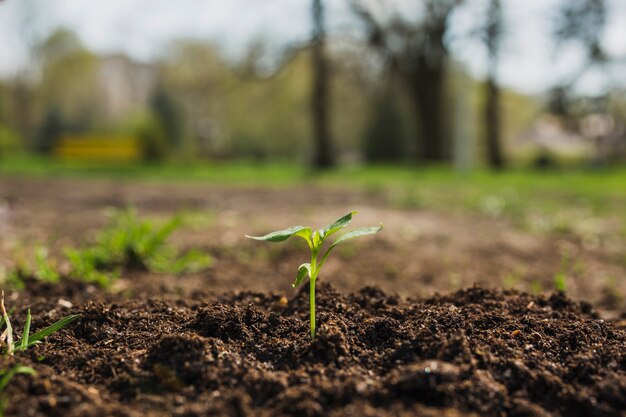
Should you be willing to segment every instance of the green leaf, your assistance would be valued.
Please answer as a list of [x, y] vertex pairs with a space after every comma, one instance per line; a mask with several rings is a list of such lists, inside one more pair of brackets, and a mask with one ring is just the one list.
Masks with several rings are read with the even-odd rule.
[[321, 267], [332, 250], [336, 246], [339, 244], [349, 240], [363, 236], [371, 235], [375, 234], [379, 232], [383, 229], [382, 223], [380, 226], [372, 227], [364, 227], [353, 230], [339, 237], [329, 248], [323, 257], [318, 267], [319, 268]]
[[67, 326], [74, 321], [82, 316], [78, 314], [74, 315], [67, 316], [61, 319], [49, 326], [44, 329], [33, 334], [29, 338], [29, 342], [28, 346], [32, 346], [46, 337], [58, 331]]
[[349, 240], [363, 236], [371, 235], [375, 234], [379, 232], [383, 229], [382, 223], [380, 226], [372, 227], [364, 227], [353, 230], [339, 237], [331, 246], [332, 247]]
[[310, 263], [305, 263], [299, 266], [297, 276], [295, 281], [292, 285], [293, 289], [299, 286], [304, 280], [307, 276], [307, 274], [310, 278], [311, 272], [311, 267]]
[[328, 236], [349, 225], [352, 219], [353, 215], [357, 214], [357, 211], [352, 211], [330, 224], [319, 230], [320, 237], [323, 240]]
[[27, 312], [27, 316], [25, 324], [23, 331], [23, 335], [18, 348], [18, 350], [25, 350], [28, 346], [29, 340], [29, 336], [31, 324], [31, 319], [32, 321], [30, 309], [28, 309]]
[[182, 223], [182, 218], [177, 214], [168, 221], [160, 228], [150, 235], [151, 231], [149, 229], [145, 232], [148, 235], [146, 240], [141, 247], [142, 255], [147, 256], [152, 256], [157, 252], [159, 248], [163, 247], [171, 234], [179, 228]]
[[4, 373], [0, 379], [0, 393], [4, 390], [12, 378], [17, 374], [24, 374], [35, 375], [36, 371], [30, 367], [19, 365], [15, 365], [15, 366], [5, 373]]
[[322, 245], [323, 239], [321, 238], [320, 231], [314, 231], [312, 234], [311, 243], [312, 241], [312, 249], [315, 248], [320, 249], [318, 248]]
[[311, 234], [311, 230], [309, 227], [299, 226], [294, 226], [278, 231], [272, 232], [263, 236], [254, 236], [244, 235], [248, 238], [263, 241], [277, 242], [281, 242], [286, 240], [292, 236], [298, 236], [302, 237], [306, 240], [309, 241]]

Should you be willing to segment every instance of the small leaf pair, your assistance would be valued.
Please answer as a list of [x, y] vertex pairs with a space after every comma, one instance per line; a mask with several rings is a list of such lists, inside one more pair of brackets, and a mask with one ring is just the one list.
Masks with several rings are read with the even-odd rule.
[[245, 236], [249, 238], [262, 241], [277, 242], [281, 242], [286, 240], [293, 236], [297, 236], [303, 238], [307, 243], [309, 247], [311, 255], [310, 262], [304, 263], [299, 266], [295, 281], [292, 285], [295, 288], [304, 282], [307, 277], [309, 278], [310, 288], [310, 319], [311, 339], [315, 338], [316, 329], [315, 318], [315, 283], [321, 269], [332, 250], [339, 244], [358, 237], [375, 234], [382, 230], [382, 225], [373, 227], [364, 227], [356, 229], [342, 235], [332, 243], [321, 257], [320, 256], [324, 242], [330, 236], [349, 225], [357, 211], [352, 211], [336, 220], [330, 224], [318, 230], [313, 231], [310, 227], [300, 226], [294, 226], [281, 230], [269, 233], [263, 236]]

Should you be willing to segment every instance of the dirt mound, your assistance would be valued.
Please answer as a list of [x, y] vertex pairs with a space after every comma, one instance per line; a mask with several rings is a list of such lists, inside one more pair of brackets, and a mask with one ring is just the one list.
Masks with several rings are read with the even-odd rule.
[[[473, 415], [492, 416], [624, 416], [626, 408], [626, 332], [598, 318], [589, 304], [572, 302], [560, 293], [545, 297], [473, 288], [424, 300], [403, 300], [370, 287], [355, 293], [342, 294], [326, 283], [318, 288], [318, 336], [312, 343], [308, 337], [308, 295], [305, 288], [289, 301], [280, 295], [260, 293], [240, 293], [198, 300], [110, 300], [74, 307], [72, 313], [82, 313], [82, 319], [21, 356], [2, 359], [4, 368], [15, 362], [35, 367], [38, 376], [18, 376], [6, 391], [9, 398], [7, 416], [202, 416], [207, 415], [258, 416], [400, 416], [404, 415], [449, 416]], [[47, 308], [40, 302], [32, 322], [41, 326], [52, 318], [48, 312], [58, 307], [51, 303]]]

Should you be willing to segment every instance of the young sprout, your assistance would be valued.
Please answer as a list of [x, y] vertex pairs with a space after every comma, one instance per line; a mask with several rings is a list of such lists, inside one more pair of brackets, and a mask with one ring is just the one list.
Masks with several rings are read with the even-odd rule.
[[0, 312], [2, 316], [0, 319], [0, 328], [3, 324], [6, 328], [0, 336], [0, 342], [6, 342], [6, 349], [5, 353], [12, 356], [14, 352], [23, 351], [32, 346], [39, 343], [46, 337], [62, 329], [80, 317], [80, 315], [72, 315], [64, 317], [51, 325], [33, 334], [30, 333], [31, 321], [31, 316], [30, 309], [28, 310], [25, 324], [20, 342], [14, 342], [13, 331], [9, 316], [5, 308], [4, 299], [4, 291], [2, 291], [0, 298]]
[[294, 226], [278, 231], [272, 232], [263, 236], [245, 236], [249, 238], [262, 241], [277, 242], [281, 242], [286, 240], [293, 236], [297, 236], [303, 238], [307, 243], [310, 249], [310, 261], [299, 266], [295, 281], [292, 285], [293, 288], [297, 288], [308, 276], [310, 289], [310, 331], [311, 339], [315, 338], [316, 331], [315, 314], [315, 284], [321, 268], [332, 250], [339, 244], [358, 237], [375, 234], [382, 230], [382, 225], [374, 227], [364, 227], [356, 229], [344, 234], [334, 241], [328, 248], [324, 254], [320, 257], [323, 244], [328, 237], [349, 225], [353, 217], [358, 211], [352, 211], [321, 229], [314, 231], [309, 227], [301, 226]]

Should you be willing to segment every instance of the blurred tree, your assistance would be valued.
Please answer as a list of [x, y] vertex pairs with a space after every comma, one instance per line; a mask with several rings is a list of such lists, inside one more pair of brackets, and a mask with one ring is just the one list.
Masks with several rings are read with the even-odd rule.
[[462, 0], [423, 0], [419, 3], [421, 7], [418, 20], [411, 20], [398, 12], [392, 14], [387, 20], [378, 19], [372, 11], [373, 7], [365, 5], [364, 0], [351, 0], [352, 8], [365, 24], [369, 33], [369, 44], [380, 53], [390, 70], [399, 75], [406, 85], [415, 107], [419, 133], [420, 149], [419, 155], [423, 160], [437, 161], [450, 160], [450, 146], [445, 127], [446, 123], [444, 109], [446, 64], [449, 54], [445, 39], [449, 26], [449, 18], [456, 7], [460, 4]]
[[497, 82], [497, 71], [499, 51], [502, 34], [502, 13], [500, 0], [489, 0], [486, 20], [483, 32], [483, 38], [488, 54], [488, 59], [487, 76], [485, 88], [485, 102], [484, 113], [485, 131], [486, 135], [485, 140], [487, 151], [487, 161], [492, 168], [501, 169], [504, 167], [505, 161], [502, 148], [501, 129], [501, 124], [500, 89]]
[[171, 92], [166, 89], [162, 83], [157, 83], [150, 98], [150, 108], [157, 124], [164, 137], [169, 149], [174, 149], [180, 151], [183, 143], [184, 135], [184, 115], [182, 109], [174, 98]]
[[36, 151], [43, 154], [47, 154], [51, 152], [55, 144], [63, 132], [65, 126], [62, 114], [58, 107], [54, 105], [47, 108], [44, 119], [40, 126], [39, 131], [37, 136]]
[[[222, 58], [215, 47], [205, 42], [186, 39], [176, 41], [169, 46], [169, 51], [159, 69], [160, 81], [170, 94], [175, 94], [175, 99], [183, 120], [181, 144], [178, 151], [187, 156], [196, 155], [201, 151], [206, 155], [218, 155], [223, 153], [228, 146], [218, 134], [223, 131], [228, 132], [229, 117], [240, 118], [248, 115], [237, 113], [232, 114], [227, 110], [232, 92], [238, 87], [235, 73]], [[211, 129], [207, 129], [210, 123]]]
[[162, 161], [170, 155], [171, 147], [164, 132], [162, 123], [153, 116], [155, 115], [151, 115], [144, 120], [141, 120], [139, 124], [135, 127], [133, 134], [139, 139], [145, 160], [151, 162], [155, 162]]
[[574, 68], [571, 74], [561, 83], [553, 88], [550, 94], [549, 110], [558, 115], [567, 116], [569, 112], [569, 101], [574, 86], [588, 71], [595, 67], [601, 69], [610, 59], [602, 44], [607, 17], [607, 5], [606, 0], [568, 0], [562, 4], [556, 15], [554, 31], [554, 35], [557, 41], [556, 48], [561, 49], [565, 43], [577, 43], [584, 52], [584, 60], [578, 68]]
[[366, 126], [364, 150], [365, 159], [369, 162], [395, 162], [400, 161], [406, 158], [405, 133], [401, 111], [389, 86], [385, 86], [380, 92], [375, 93], [375, 96], [370, 105], [370, 117]]
[[66, 29], [59, 29], [54, 32], [38, 46], [38, 54], [42, 63], [41, 77], [37, 91], [38, 100], [43, 107], [45, 114], [49, 115], [53, 107], [55, 112], [59, 112], [62, 118], [75, 129], [84, 130], [94, 126], [104, 114], [104, 102], [99, 74], [99, 58], [84, 47], [77, 36], [72, 32]]
[[325, 53], [326, 35], [324, 23], [324, 12], [323, 5], [321, 0], [313, 0], [312, 7], [313, 27], [312, 44], [313, 85], [312, 88], [312, 116], [314, 145], [313, 166], [318, 169], [332, 167], [335, 163], [333, 155], [329, 117], [330, 113], [329, 82], [329, 71], [328, 64]]

